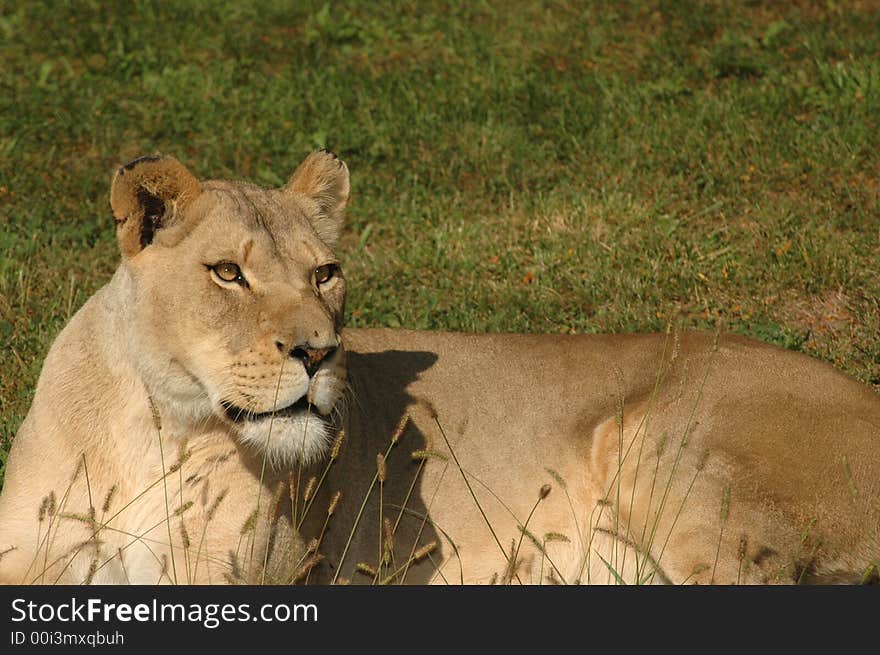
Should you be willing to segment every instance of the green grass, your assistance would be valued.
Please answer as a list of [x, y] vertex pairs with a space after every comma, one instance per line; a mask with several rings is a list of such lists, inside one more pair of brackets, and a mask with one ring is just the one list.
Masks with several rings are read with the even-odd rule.
[[697, 328], [722, 327], [824, 358], [868, 383], [880, 385], [880, 156], [880, 6], [875, 2], [831, 3], [677, 2], [648, 2], [318, 3], [154, 2], [3, 3], [0, 27], [0, 462], [29, 406], [43, 356], [70, 314], [112, 274], [117, 258], [107, 195], [111, 171], [129, 158], [156, 151], [175, 155], [201, 177], [235, 177], [278, 185], [311, 149], [325, 146], [337, 151], [352, 169], [353, 201], [341, 251], [349, 284], [348, 325], [487, 331], [592, 332], [660, 330], [673, 318]]

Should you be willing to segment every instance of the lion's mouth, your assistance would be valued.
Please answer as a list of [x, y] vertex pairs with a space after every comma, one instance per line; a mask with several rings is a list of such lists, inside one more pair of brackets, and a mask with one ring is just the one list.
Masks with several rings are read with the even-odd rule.
[[306, 396], [302, 396], [300, 399], [285, 407], [263, 412], [256, 412], [239, 407], [226, 401], [221, 401], [221, 405], [226, 416], [234, 423], [242, 423], [248, 421], [254, 422], [274, 417], [283, 417], [292, 416], [299, 413], [313, 411], [317, 412], [316, 408], [307, 400]]

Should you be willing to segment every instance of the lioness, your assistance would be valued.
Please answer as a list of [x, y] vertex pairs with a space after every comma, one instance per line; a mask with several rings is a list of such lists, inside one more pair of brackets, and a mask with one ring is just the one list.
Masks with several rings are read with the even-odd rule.
[[14, 442], [0, 502], [0, 579], [14, 583], [161, 583], [276, 582], [472, 583], [745, 583], [876, 580], [880, 545], [880, 396], [822, 362], [744, 338], [687, 333], [608, 336], [471, 335], [397, 330], [342, 330], [345, 279], [334, 251], [349, 194], [349, 170], [334, 154], [312, 153], [279, 190], [242, 182], [200, 181], [173, 157], [145, 156], [118, 169], [109, 194], [123, 261], [110, 282], [90, 299], [59, 334], [46, 359], [31, 408]]

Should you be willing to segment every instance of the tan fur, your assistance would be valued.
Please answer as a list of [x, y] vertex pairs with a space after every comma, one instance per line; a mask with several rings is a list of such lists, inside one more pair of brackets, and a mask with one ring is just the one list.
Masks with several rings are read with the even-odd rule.
[[[315, 283], [315, 269], [336, 261], [330, 247], [337, 240], [349, 191], [348, 169], [333, 154], [313, 152], [281, 190], [265, 190], [246, 183], [199, 181], [171, 157], [139, 160], [118, 172], [110, 192], [123, 260], [114, 278], [81, 309], [59, 336], [46, 359], [32, 407], [14, 442], [0, 504], [0, 579], [7, 582], [254, 582], [327, 581], [434, 583], [733, 583], [874, 581], [880, 554], [880, 397], [825, 363], [744, 338], [687, 333], [607, 336], [475, 335], [384, 330], [341, 330], [345, 285], [340, 271], [325, 285]], [[221, 280], [209, 267], [224, 261], [239, 265], [247, 285]], [[339, 457], [327, 457], [339, 427], [346, 435]], [[265, 416], [237, 421], [224, 404]], [[310, 377], [305, 366], [327, 354]], [[303, 544], [315, 539], [322, 561]]]

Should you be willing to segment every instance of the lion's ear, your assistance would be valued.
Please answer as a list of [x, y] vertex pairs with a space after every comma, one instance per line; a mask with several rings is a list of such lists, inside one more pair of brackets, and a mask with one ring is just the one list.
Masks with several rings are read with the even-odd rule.
[[321, 239], [330, 247], [334, 247], [341, 233], [345, 208], [349, 197], [350, 187], [348, 167], [333, 153], [326, 150], [312, 152], [292, 174], [283, 191], [295, 196], [304, 204], [312, 224]]
[[110, 201], [117, 227], [117, 238], [122, 255], [129, 258], [141, 251], [152, 242], [156, 232], [178, 220], [183, 210], [200, 192], [199, 182], [181, 163], [172, 157], [152, 155], [136, 159], [119, 168], [112, 181], [110, 196]]

